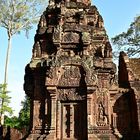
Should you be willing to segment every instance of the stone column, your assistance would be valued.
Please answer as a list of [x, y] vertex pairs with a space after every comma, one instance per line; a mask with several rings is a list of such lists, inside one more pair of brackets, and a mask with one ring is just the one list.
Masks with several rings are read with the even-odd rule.
[[118, 114], [114, 113], [112, 115], [112, 124], [114, 129], [118, 128], [117, 127], [116, 123], [117, 115]]
[[56, 122], [56, 137], [60, 139], [61, 135], [61, 121], [62, 123], [61, 116], [61, 105], [60, 101], [57, 101], [57, 112], [56, 117], [57, 115]]
[[63, 104], [62, 107], [62, 111], [63, 109], [62, 114], [62, 127], [61, 131], [63, 132], [62, 137], [63, 138], [67, 138], [66, 129], [67, 128], [66, 123], [66, 108]]
[[54, 130], [56, 129], [56, 95], [52, 94], [51, 95], [51, 129]]
[[33, 111], [33, 117], [34, 115], [33, 120], [33, 130], [34, 132], [32, 133], [38, 133], [36, 132], [35, 132], [35, 128], [40, 126], [41, 124], [40, 117], [39, 119], [40, 109], [40, 101], [36, 100], [34, 100], [33, 105], [34, 106]]
[[138, 119], [138, 123], [139, 129], [140, 131], [140, 99], [137, 99], [136, 101], [137, 105], [137, 109]]
[[87, 116], [88, 114], [87, 118], [87, 122], [88, 128], [89, 128], [92, 122], [91, 117], [92, 113], [91, 115], [91, 98], [88, 94], [87, 101]]
[[75, 132], [74, 127], [74, 104], [71, 104], [70, 107], [70, 138], [74, 138], [74, 130]]
[[48, 133], [51, 133], [47, 136], [47, 140], [56, 140], [56, 93], [55, 89], [49, 89], [49, 91], [51, 99], [51, 119], [50, 132]]
[[114, 113], [112, 115], [112, 119], [113, 131], [115, 132], [113, 132], [115, 136], [119, 139], [123, 138], [122, 137], [122, 136], [118, 130], [117, 127], [117, 122], [116, 124], [117, 120], [117, 115], [118, 114]]

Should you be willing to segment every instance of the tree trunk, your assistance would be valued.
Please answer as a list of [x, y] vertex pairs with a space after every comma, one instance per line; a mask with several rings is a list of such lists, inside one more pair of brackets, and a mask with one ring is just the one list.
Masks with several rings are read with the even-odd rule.
[[8, 78], [7, 80], [8, 74], [8, 67], [10, 54], [11, 48], [11, 36], [9, 34], [8, 42], [8, 46], [6, 56], [5, 68], [4, 79], [4, 84], [7, 84], [7, 82]]
[[[6, 55], [5, 70], [4, 77], [4, 81], [3, 86], [4, 84], [2, 91], [4, 92], [2, 93], [8, 94], [6, 93], [7, 89], [7, 84], [8, 80], [7, 76], [8, 78], [8, 67], [10, 55], [11, 47], [11, 36], [9, 33], [8, 38], [8, 46]], [[0, 125], [4, 125], [4, 114], [3, 110], [4, 100], [2, 97], [1, 104], [1, 111], [0, 115], [1, 115], [0, 121]]]

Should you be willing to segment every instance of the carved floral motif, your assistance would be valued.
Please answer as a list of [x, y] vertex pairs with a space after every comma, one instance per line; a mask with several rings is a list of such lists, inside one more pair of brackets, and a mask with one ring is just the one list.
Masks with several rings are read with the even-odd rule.
[[77, 90], [78, 89], [72, 88], [70, 89], [58, 89], [58, 100], [65, 101], [69, 101], [82, 100], [82, 96], [80, 95], [79, 94]]
[[79, 38], [80, 40], [79, 34], [71, 32], [68, 32], [63, 35], [63, 39], [62, 42], [65, 43], [79, 43]]
[[79, 86], [81, 77], [80, 71], [78, 67], [74, 66], [66, 66], [62, 69], [64, 69], [64, 72], [59, 81], [59, 86]]

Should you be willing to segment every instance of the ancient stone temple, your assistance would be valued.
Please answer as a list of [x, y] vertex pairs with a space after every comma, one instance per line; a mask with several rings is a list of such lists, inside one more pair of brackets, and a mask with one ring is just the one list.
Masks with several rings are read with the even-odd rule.
[[25, 82], [24, 87], [26, 94], [30, 97], [31, 101], [30, 133], [27, 140], [115, 140], [123, 138], [125, 140], [138, 138], [140, 123], [140, 104], [139, 93], [140, 81], [138, 78], [134, 78], [133, 70], [128, 67], [128, 60], [126, 55], [122, 53], [120, 56], [119, 75], [119, 85], [116, 81], [116, 67], [112, 60], [112, 49], [104, 27], [103, 20], [96, 7], [91, 5], [91, 0], [50, 0], [48, 6], [41, 17], [35, 37], [35, 41], [32, 52], [32, 58], [30, 63], [26, 66], [25, 73]]

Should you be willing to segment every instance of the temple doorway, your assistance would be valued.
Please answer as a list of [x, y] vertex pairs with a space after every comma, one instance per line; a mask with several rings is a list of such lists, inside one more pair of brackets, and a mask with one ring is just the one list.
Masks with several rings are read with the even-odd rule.
[[87, 139], [87, 115], [86, 102], [82, 101], [72, 102], [73, 101], [69, 102], [61, 102], [61, 128], [60, 126], [61, 132], [61, 140], [80, 140]]

